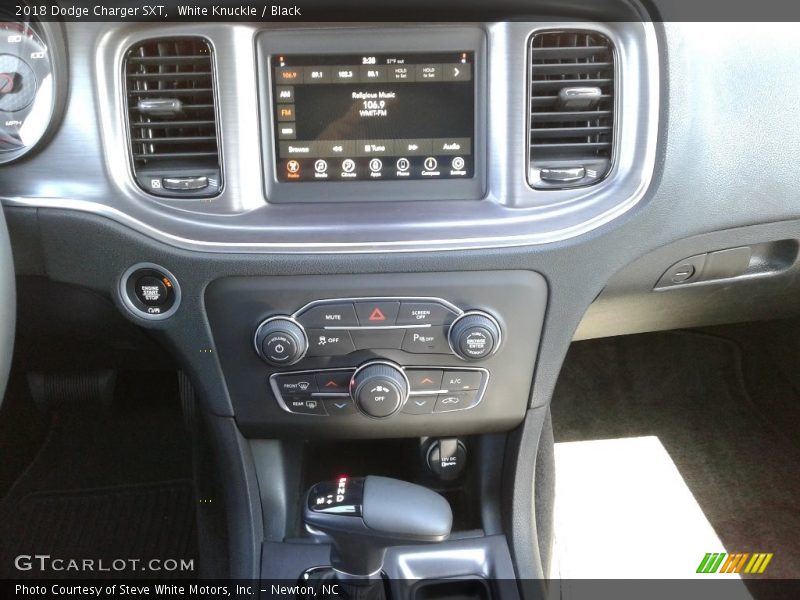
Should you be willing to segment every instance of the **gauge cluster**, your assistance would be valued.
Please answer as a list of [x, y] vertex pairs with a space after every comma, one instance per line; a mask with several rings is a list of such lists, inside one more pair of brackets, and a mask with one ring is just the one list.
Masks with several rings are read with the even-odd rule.
[[63, 38], [57, 24], [2, 21], [0, 25], [0, 164], [7, 163], [22, 157], [37, 146], [52, 129], [66, 94], [62, 93], [65, 57]]

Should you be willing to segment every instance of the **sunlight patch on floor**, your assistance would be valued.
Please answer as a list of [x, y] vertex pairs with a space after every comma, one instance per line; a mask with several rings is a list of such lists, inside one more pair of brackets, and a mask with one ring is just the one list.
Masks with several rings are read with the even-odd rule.
[[555, 444], [555, 466], [556, 472], [554, 578], [569, 579], [630, 579], [647, 578], [670, 579], [739, 577], [738, 575], [696, 574], [697, 568], [706, 552], [726, 552], [724, 547], [666, 450], [656, 436], [559, 443]]

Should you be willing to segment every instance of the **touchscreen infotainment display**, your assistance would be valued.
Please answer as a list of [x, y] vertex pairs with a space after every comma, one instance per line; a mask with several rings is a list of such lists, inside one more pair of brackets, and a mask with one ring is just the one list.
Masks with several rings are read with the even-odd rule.
[[272, 87], [277, 179], [282, 182], [320, 182], [459, 179], [472, 178], [474, 173], [474, 52], [469, 52], [352, 55], [272, 55], [271, 62], [273, 72]]

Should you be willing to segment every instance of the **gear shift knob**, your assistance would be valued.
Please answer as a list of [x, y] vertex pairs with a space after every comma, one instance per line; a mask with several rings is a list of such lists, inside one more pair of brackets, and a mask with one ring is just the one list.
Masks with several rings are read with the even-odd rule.
[[419, 485], [379, 476], [370, 476], [363, 478], [341, 478], [316, 484], [308, 492], [304, 508], [304, 522], [310, 527], [324, 532], [332, 539], [331, 564], [341, 574], [359, 578], [377, 576], [382, 568], [386, 548], [390, 546], [444, 541], [449, 537], [452, 524], [452, 511], [447, 501], [439, 494]]

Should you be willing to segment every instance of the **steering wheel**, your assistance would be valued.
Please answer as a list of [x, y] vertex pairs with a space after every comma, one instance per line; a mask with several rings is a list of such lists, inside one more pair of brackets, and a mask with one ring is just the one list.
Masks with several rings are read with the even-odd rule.
[[14, 266], [8, 230], [3, 210], [0, 208], [0, 406], [2, 406], [9, 374], [13, 352], [16, 315], [16, 302]]

